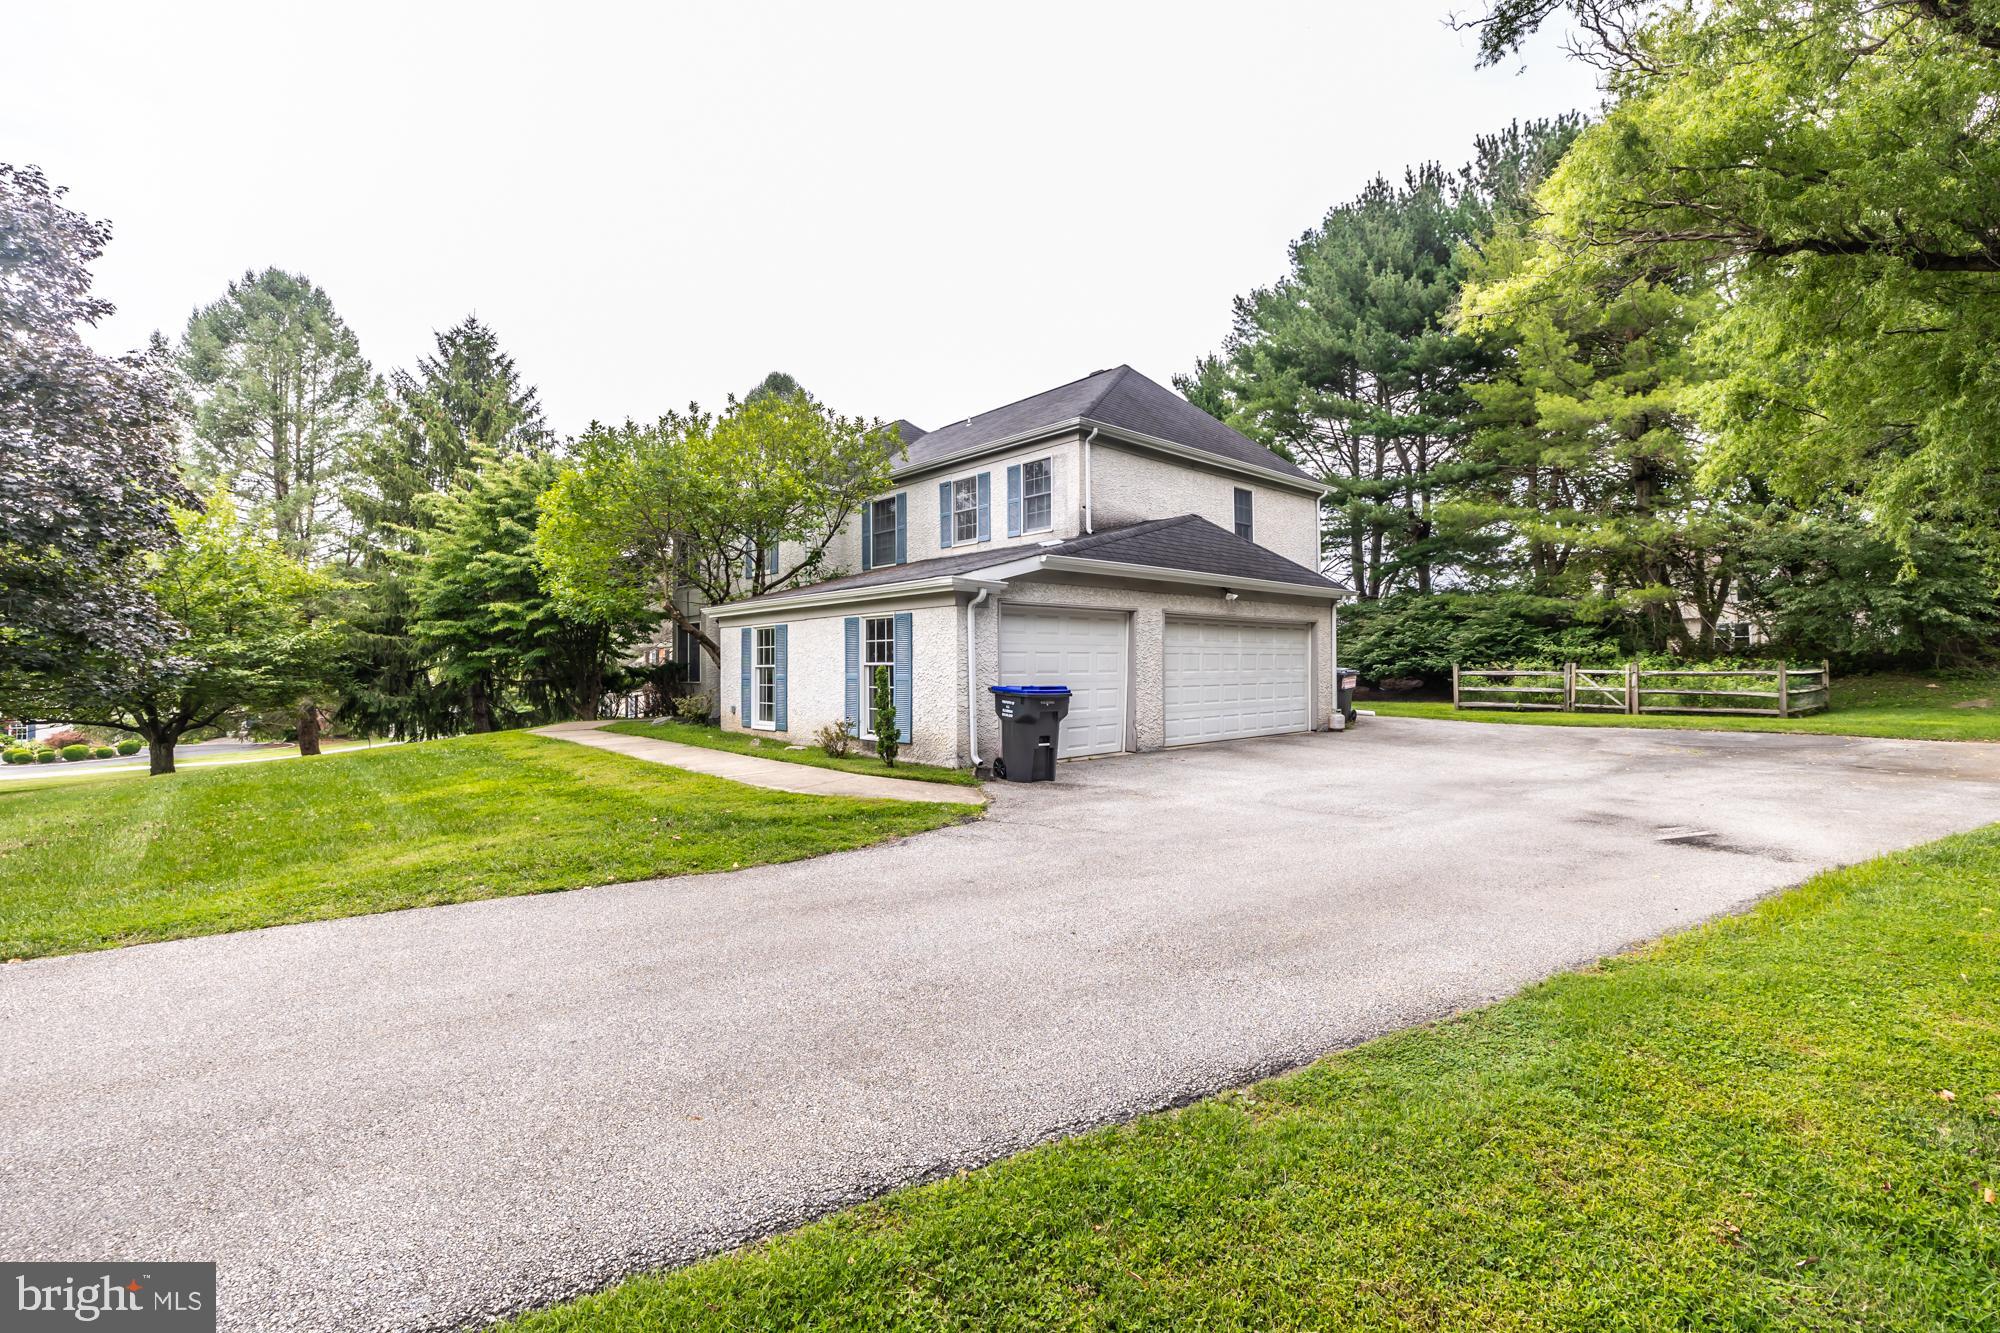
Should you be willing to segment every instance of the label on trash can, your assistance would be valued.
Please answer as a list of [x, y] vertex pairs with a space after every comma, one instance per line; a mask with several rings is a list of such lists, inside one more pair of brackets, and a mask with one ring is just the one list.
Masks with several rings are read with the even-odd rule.
[[1012, 720], [1016, 718], [1016, 702], [1013, 698], [1002, 697], [998, 702], [997, 708], [998, 714], [1003, 720]]

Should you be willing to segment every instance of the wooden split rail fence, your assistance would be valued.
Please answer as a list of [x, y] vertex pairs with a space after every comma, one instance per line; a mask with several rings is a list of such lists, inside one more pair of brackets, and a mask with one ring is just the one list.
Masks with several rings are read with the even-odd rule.
[[1630, 714], [1689, 713], [1792, 717], [1824, 709], [1830, 704], [1831, 676], [1827, 662], [1814, 668], [1652, 670], [1633, 663], [1611, 667], [1585, 667], [1570, 663], [1547, 669], [1504, 668], [1488, 669], [1453, 668], [1453, 707]]

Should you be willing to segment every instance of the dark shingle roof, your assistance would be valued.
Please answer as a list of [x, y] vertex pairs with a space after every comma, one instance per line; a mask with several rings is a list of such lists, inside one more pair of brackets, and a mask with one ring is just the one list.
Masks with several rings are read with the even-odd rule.
[[1347, 592], [1344, 586], [1282, 557], [1199, 516], [1190, 514], [1171, 518], [1143, 521], [1047, 545], [1017, 544], [952, 554], [904, 565], [885, 567], [768, 595], [760, 600], [873, 588], [943, 577], [960, 576], [1038, 556], [1064, 556], [1137, 565], [1216, 576], [1218, 582], [1246, 579], [1295, 584], [1303, 590]]
[[1287, 583], [1323, 590], [1348, 590], [1323, 575], [1293, 562], [1200, 516], [1190, 514], [1166, 519], [1146, 521], [1075, 538], [1043, 553], [1148, 566], [1214, 575], [1223, 580], [1232, 578]]
[[1214, 418], [1128, 366], [1119, 366], [929, 432], [903, 433], [909, 456], [898, 472], [916, 469], [1010, 438], [1076, 419], [1159, 438], [1231, 460], [1311, 481], [1310, 476], [1290, 462]]

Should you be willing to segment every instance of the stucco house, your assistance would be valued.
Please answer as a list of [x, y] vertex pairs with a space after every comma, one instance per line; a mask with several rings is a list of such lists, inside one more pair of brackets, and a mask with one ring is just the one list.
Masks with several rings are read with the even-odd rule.
[[1074, 692], [1058, 754], [1077, 757], [1328, 727], [1335, 706], [1336, 604], [1350, 592], [1319, 573], [1319, 484], [1298, 468], [1124, 365], [932, 431], [899, 422], [908, 456], [893, 471], [893, 489], [871, 500], [829, 549], [834, 564], [853, 573], [703, 610], [720, 649], [717, 708], [723, 726], [809, 743], [822, 726], [845, 718], [864, 739], [873, 738], [866, 683], [880, 665], [890, 668], [905, 756], [918, 762], [962, 766], [991, 760], [999, 734], [987, 687], [994, 684], [1064, 684]]

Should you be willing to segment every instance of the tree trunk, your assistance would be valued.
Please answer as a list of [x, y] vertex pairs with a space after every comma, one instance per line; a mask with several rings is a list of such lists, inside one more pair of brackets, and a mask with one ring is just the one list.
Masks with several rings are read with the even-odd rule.
[[300, 708], [297, 726], [298, 747], [301, 756], [321, 754], [321, 725], [320, 712], [315, 702], [308, 700]]
[[486, 683], [483, 678], [476, 678], [470, 684], [469, 705], [471, 716], [471, 730], [475, 733], [484, 733], [493, 731], [491, 710]]
[[175, 769], [175, 746], [177, 738], [149, 735], [147, 741], [149, 764], [149, 775], [154, 776], [173, 773]]

